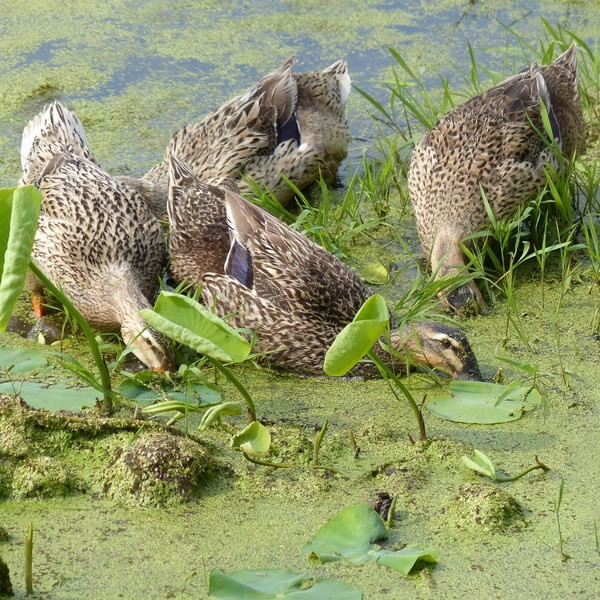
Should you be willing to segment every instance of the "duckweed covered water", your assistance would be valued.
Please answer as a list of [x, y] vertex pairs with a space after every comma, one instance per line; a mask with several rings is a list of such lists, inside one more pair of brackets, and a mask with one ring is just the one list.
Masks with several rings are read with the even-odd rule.
[[[314, 436], [326, 418], [330, 424], [321, 449], [321, 462], [339, 469], [341, 476], [306, 469], [274, 470], [251, 465], [227, 449], [227, 437], [213, 431], [206, 435], [220, 469], [206, 478], [199, 500], [162, 510], [122, 508], [92, 493], [51, 500], [1, 501], [0, 522], [10, 537], [0, 543], [0, 554], [9, 565], [17, 599], [23, 597], [23, 539], [30, 521], [35, 526], [34, 589], [44, 598], [206, 598], [205, 578], [211, 567], [229, 571], [247, 568], [288, 567], [298, 572], [341, 579], [363, 591], [366, 599], [497, 597], [543, 598], [596, 597], [600, 575], [600, 555], [594, 530], [599, 512], [599, 347], [590, 327], [599, 293], [582, 269], [559, 309], [560, 277], [546, 276], [543, 308], [539, 276], [520, 271], [516, 297], [524, 340], [511, 327], [505, 337], [505, 306], [501, 301], [490, 314], [464, 323], [486, 379], [501, 372], [508, 382], [522, 375], [497, 359], [497, 354], [531, 364], [550, 375], [540, 380], [548, 405], [514, 422], [492, 426], [466, 426], [426, 416], [431, 443], [411, 445], [406, 435], [416, 430], [409, 407], [395, 402], [383, 381], [342, 381], [288, 376], [245, 368], [238, 373], [254, 395], [261, 418], [269, 422], [277, 461], [309, 464]], [[384, 46], [391, 45], [429, 74], [433, 86], [439, 73], [466, 73], [466, 39], [489, 67], [501, 68], [498, 49], [514, 42], [494, 16], [535, 40], [541, 33], [540, 16], [563, 22], [590, 41], [600, 14], [598, 5], [584, 2], [436, 2], [323, 2], [312, 0], [251, 3], [122, 1], [61, 3], [37, 1], [2, 6], [0, 134], [0, 183], [12, 186], [19, 175], [19, 134], [28, 119], [54, 97], [66, 102], [82, 117], [91, 145], [102, 164], [113, 173], [141, 173], [159, 160], [171, 132], [243, 89], [295, 52], [301, 69], [321, 67], [347, 55], [354, 83], [387, 101], [387, 94], [374, 86], [386, 76], [390, 61]], [[320, 526], [345, 506], [374, 498], [379, 490], [398, 496], [392, 544], [423, 543], [439, 551], [440, 565], [405, 579], [377, 565], [311, 564], [300, 555], [301, 547]], [[482, 480], [463, 466], [460, 456], [482, 449], [504, 473], [513, 474], [532, 464], [535, 455], [553, 470], [499, 486]], [[379, 134], [366, 102], [352, 93], [348, 112], [354, 136], [354, 158]], [[86, 480], [95, 478], [92, 444], [71, 445], [56, 438], [56, 455]], [[359, 265], [376, 259], [402, 261], [398, 244], [383, 230], [378, 244], [360, 244], [351, 258]], [[417, 397], [434, 397], [444, 391], [428, 379], [414, 374], [407, 380]], [[561, 477], [565, 482], [560, 516], [566, 561], [561, 555], [554, 511]], [[0, 337], [3, 346], [35, 347], [12, 333]], [[80, 341], [70, 339], [69, 351], [86, 360]], [[66, 373], [55, 367], [51, 377], [63, 379]], [[119, 440], [124, 448], [132, 442], [132, 433]], [[356, 459], [349, 432], [361, 449]], [[397, 288], [385, 292], [395, 298]]]

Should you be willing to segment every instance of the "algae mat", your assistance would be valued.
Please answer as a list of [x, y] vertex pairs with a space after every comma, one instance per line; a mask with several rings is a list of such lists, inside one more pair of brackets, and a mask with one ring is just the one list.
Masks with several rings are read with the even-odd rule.
[[[275, 471], [250, 465], [226, 450], [226, 440], [211, 432], [219, 462], [232, 466], [209, 479], [199, 500], [178, 508], [158, 510], [124, 509], [90, 495], [47, 501], [1, 502], [0, 521], [11, 537], [0, 545], [0, 553], [9, 564], [17, 597], [23, 597], [23, 538], [30, 522], [35, 525], [34, 586], [39, 597], [62, 599], [85, 598], [206, 598], [205, 573], [213, 567], [225, 570], [286, 567], [302, 573], [339, 578], [361, 590], [366, 599], [496, 597], [542, 598], [597, 597], [600, 557], [595, 531], [600, 473], [597, 457], [600, 368], [598, 342], [589, 335], [592, 298], [587, 280], [575, 286], [555, 315], [557, 281], [546, 280], [546, 310], [540, 308], [540, 283], [521, 280], [518, 288], [519, 314], [530, 349], [512, 331], [503, 354], [516, 360], [525, 360], [552, 374], [543, 381], [549, 404], [515, 422], [489, 427], [460, 425], [427, 417], [432, 442], [427, 448], [406, 442], [413, 421], [409, 409], [392, 401], [383, 382], [334, 381], [288, 377], [244, 370], [242, 374], [256, 399], [261, 417], [270, 420], [280, 459], [306, 460], [317, 428], [328, 418], [331, 423], [322, 447], [322, 461], [341, 471], [340, 478], [307, 470]], [[1, 17], [0, 68], [3, 84], [0, 108], [0, 182], [11, 185], [19, 175], [18, 139], [24, 123], [50, 99], [57, 97], [81, 114], [97, 158], [113, 173], [140, 173], [158, 161], [171, 132], [247, 86], [295, 52], [301, 69], [323, 67], [341, 56], [348, 56], [354, 82], [387, 101], [387, 94], [375, 85], [389, 75], [386, 44], [400, 49], [436, 83], [438, 74], [452, 74], [456, 82], [465, 71], [467, 39], [487, 66], [499, 68], [499, 49], [514, 42], [495, 17], [535, 40], [541, 33], [540, 16], [562, 21], [590, 41], [600, 14], [598, 4], [581, 2], [402, 2], [321, 2], [314, 0], [251, 3], [110, 1], [100, 4], [36, 1], [4, 4]], [[440, 565], [406, 579], [375, 565], [312, 565], [301, 556], [301, 547], [322, 524], [347, 505], [372, 499], [381, 489], [399, 497], [391, 542], [399, 545], [420, 542], [438, 550]], [[462, 465], [460, 455], [470, 455], [472, 447], [485, 451], [501, 470], [513, 474], [528, 466], [536, 453], [553, 471], [500, 486], [523, 510], [496, 511], [479, 479]], [[472, 345], [488, 378], [503, 367], [494, 354], [505, 326], [504, 306], [500, 303], [493, 314], [466, 323]], [[379, 134], [365, 101], [354, 93], [348, 102], [356, 157]], [[414, 375], [407, 380], [416, 394], [434, 397], [440, 391]], [[560, 513], [565, 559], [560, 552], [555, 507], [561, 477], [565, 483]], [[348, 434], [352, 431], [361, 450], [356, 459]], [[69, 459], [85, 468], [85, 451]], [[2, 336], [2, 345], [16, 345], [15, 336]], [[508, 379], [519, 374], [503, 366]]]
[[[208, 479], [199, 499], [181, 507], [158, 510], [124, 509], [89, 496], [39, 502], [2, 502], [0, 520], [12, 537], [0, 549], [10, 566], [14, 581], [22, 591], [22, 539], [30, 521], [37, 527], [34, 566], [36, 590], [50, 598], [168, 598], [205, 597], [204, 570], [288, 567], [298, 572], [338, 578], [360, 589], [368, 599], [396, 597], [425, 598], [500, 597], [539, 598], [594, 597], [600, 575], [600, 558], [595, 539], [600, 473], [596, 449], [600, 441], [598, 422], [598, 342], [587, 334], [588, 286], [575, 286], [560, 314], [561, 353], [565, 370], [573, 372], [566, 388], [559, 373], [558, 351], [552, 339], [553, 318], [542, 317], [535, 299], [537, 284], [525, 283], [518, 289], [525, 330], [534, 353], [529, 355], [513, 336], [503, 354], [516, 359], [530, 358], [540, 370], [554, 374], [542, 386], [548, 398], [547, 412], [540, 408], [515, 422], [492, 426], [467, 426], [426, 417], [432, 443], [427, 446], [408, 444], [406, 432], [414, 428], [410, 410], [391, 399], [383, 382], [335, 381], [324, 379], [305, 379], [246, 371], [242, 375], [255, 396], [260, 414], [269, 419], [278, 461], [309, 460], [316, 429], [326, 418], [331, 422], [321, 450], [321, 461], [341, 471], [339, 478], [305, 469], [278, 471], [250, 465], [226, 450], [226, 438], [212, 432], [207, 438], [215, 443], [217, 461], [232, 467]], [[437, 550], [441, 563], [430, 571], [405, 578], [376, 565], [312, 565], [301, 556], [302, 545], [327, 520], [347, 505], [371, 499], [382, 490], [398, 497], [395, 526], [391, 533], [393, 544], [422, 543]], [[534, 454], [553, 469], [545, 475], [535, 472], [516, 482], [496, 486], [484, 482], [463, 466], [460, 457], [475, 447], [485, 452], [504, 473], [514, 474], [533, 463]], [[501, 305], [495, 314], [469, 322], [469, 335], [488, 378], [500, 366], [495, 356], [496, 334], [504, 320]], [[498, 488], [522, 508], [497, 511], [484, 496]], [[561, 477], [565, 482], [560, 516], [566, 561], [561, 555], [554, 511]], [[408, 381], [416, 393], [434, 396], [440, 392], [414, 374]], [[355, 459], [348, 432], [352, 431], [361, 452]], [[559, 296], [547, 289], [546, 302], [552, 307]], [[78, 459], [85, 465], [86, 453], [79, 450]]]

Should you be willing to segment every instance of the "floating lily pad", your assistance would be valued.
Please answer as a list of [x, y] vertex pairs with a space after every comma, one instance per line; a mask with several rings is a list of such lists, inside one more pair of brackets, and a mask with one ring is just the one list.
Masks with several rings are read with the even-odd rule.
[[391, 551], [380, 547], [373, 542], [386, 539], [388, 535], [384, 522], [379, 515], [368, 504], [357, 504], [344, 509], [330, 520], [312, 537], [302, 550], [303, 555], [316, 558], [324, 563], [337, 561], [343, 559], [356, 563], [378, 562], [407, 576], [418, 560], [433, 563], [437, 563], [437, 556], [433, 550], [416, 545], [408, 546], [399, 551]]
[[192, 384], [187, 389], [187, 395], [183, 392], [166, 390], [164, 394], [140, 383], [134, 379], [126, 379], [118, 388], [119, 393], [141, 405], [149, 405], [156, 401], [164, 398], [165, 394], [171, 399], [192, 402], [197, 406], [207, 406], [217, 404], [221, 401], [221, 393], [214, 387], [203, 384]]
[[339, 581], [328, 579], [316, 580], [304, 575], [298, 575], [287, 569], [243, 570], [228, 575], [217, 569], [213, 569], [210, 574], [209, 587], [209, 596], [217, 600], [268, 600], [272, 599], [291, 600], [362, 600], [362, 593], [351, 586]]
[[102, 392], [90, 387], [73, 387], [69, 388], [62, 384], [48, 385], [39, 382], [23, 381], [12, 381], [0, 383], [0, 393], [20, 396], [30, 407], [44, 409], [54, 412], [64, 410], [76, 412], [85, 407], [92, 407], [102, 396]]
[[41, 354], [34, 351], [23, 349], [10, 349], [0, 348], [0, 371], [10, 371], [10, 373], [22, 373], [43, 368], [47, 363], [46, 358]]
[[437, 398], [428, 401], [427, 408], [432, 414], [447, 420], [465, 423], [491, 424], [512, 421], [519, 419], [525, 411], [531, 410], [541, 403], [541, 396], [537, 390], [528, 385], [518, 386], [509, 386], [483, 382], [455, 380], [449, 384], [448, 388], [451, 395]]

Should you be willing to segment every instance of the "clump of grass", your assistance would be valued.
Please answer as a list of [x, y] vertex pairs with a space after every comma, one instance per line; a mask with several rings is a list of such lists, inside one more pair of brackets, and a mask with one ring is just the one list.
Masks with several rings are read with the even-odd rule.
[[[490, 222], [486, 228], [470, 236], [462, 249], [470, 262], [469, 269], [489, 276], [479, 283], [493, 304], [501, 293], [506, 299], [505, 343], [511, 330], [528, 346], [520, 322], [515, 293], [520, 267], [526, 263], [536, 264], [542, 280], [542, 307], [545, 303], [545, 279], [549, 266], [558, 264], [561, 275], [561, 294], [556, 310], [560, 309], [563, 299], [572, 284], [576, 268], [575, 253], [583, 250], [592, 266], [592, 275], [596, 282], [600, 274], [600, 256], [597, 230], [600, 214], [599, 185], [597, 171], [597, 148], [592, 148], [586, 157], [563, 157], [551, 133], [548, 116], [542, 107], [543, 129], [538, 132], [555, 154], [560, 167], [556, 170], [548, 166], [545, 188], [510, 219], [495, 219], [482, 189], [482, 197]], [[390, 95], [387, 107], [363, 90], [358, 90], [370, 103], [375, 110], [374, 119], [394, 134], [386, 141], [395, 140], [395, 149], [384, 148], [383, 157], [398, 156], [397, 170], [405, 176], [410, 160], [402, 154], [404, 150], [414, 145], [447, 112], [471, 97], [498, 83], [531, 62], [548, 64], [575, 41], [578, 47], [579, 83], [582, 103], [592, 134], [600, 128], [600, 61], [597, 48], [592, 48], [578, 35], [559, 24], [555, 26], [542, 18], [542, 39], [531, 42], [508, 25], [503, 25], [516, 42], [507, 47], [501, 71], [493, 71], [480, 64], [471, 45], [467, 44], [469, 67], [460, 90], [451, 89], [448, 79], [441, 76], [439, 86], [433, 91], [412, 66], [393, 48], [388, 49], [393, 60], [391, 78], [384, 83]], [[600, 302], [594, 327], [600, 331]], [[577, 242], [582, 227], [585, 235], [585, 244]]]

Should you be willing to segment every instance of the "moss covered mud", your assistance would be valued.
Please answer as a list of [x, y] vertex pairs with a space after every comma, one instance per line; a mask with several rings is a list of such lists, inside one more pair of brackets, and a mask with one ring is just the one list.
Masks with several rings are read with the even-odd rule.
[[[541, 381], [548, 405], [515, 422], [492, 426], [460, 425], [425, 414], [431, 442], [412, 445], [406, 435], [417, 431], [409, 407], [392, 400], [383, 382], [304, 379], [247, 369], [240, 371], [274, 437], [272, 460], [298, 463], [299, 469], [275, 470], [250, 464], [227, 448], [227, 436], [213, 431], [206, 436], [212, 466], [197, 484], [197, 495], [184, 504], [158, 509], [128, 508], [107, 500], [100, 482], [116, 449], [129, 450], [135, 433], [126, 431], [80, 436], [75, 432], [38, 432], [26, 451], [31, 456], [47, 455], [67, 469], [79, 484], [69, 487], [66, 497], [47, 500], [4, 500], [0, 506], [0, 523], [10, 535], [0, 551], [10, 567], [18, 598], [23, 591], [23, 538], [30, 521], [36, 528], [34, 571], [36, 591], [47, 598], [166, 598], [205, 597], [204, 571], [216, 567], [229, 571], [244, 568], [287, 567], [310, 574], [340, 578], [362, 590], [366, 598], [411, 597], [459, 598], [477, 591], [478, 597], [593, 598], [599, 582], [600, 558], [595, 539], [600, 471], [597, 459], [600, 372], [597, 340], [590, 335], [590, 289], [587, 283], [578, 284], [564, 297], [562, 309], [554, 316], [559, 293], [547, 282], [545, 314], [536, 299], [540, 285], [523, 277], [518, 293], [522, 330], [531, 346], [530, 352], [511, 328], [504, 356], [535, 364], [538, 370], [552, 374]], [[338, 511], [352, 503], [373, 500], [380, 490], [398, 497], [391, 540], [395, 544], [421, 542], [438, 550], [441, 563], [427, 575], [418, 573], [406, 579], [378, 565], [312, 565], [301, 556], [300, 549], [314, 531]], [[486, 377], [494, 375], [502, 364], [495, 357], [504, 321], [503, 304], [497, 305], [495, 313], [467, 322], [468, 332]], [[459, 457], [472, 454], [472, 447], [486, 452], [502, 472], [513, 475], [533, 463], [535, 454], [552, 469], [548, 473], [534, 472], [519, 481], [500, 485], [484, 481], [465, 468]], [[307, 468], [316, 432], [327, 418], [330, 424], [321, 449], [321, 463], [341, 471], [339, 476]], [[433, 398], [442, 391], [424, 376], [412, 375], [408, 380], [415, 393]], [[561, 477], [565, 482], [560, 514], [566, 561], [561, 556], [554, 509]], [[3, 440], [19, 438], [19, 419], [10, 434], [3, 429]], [[510, 381], [519, 374], [506, 368], [503, 375]], [[567, 375], [568, 388], [562, 380], [560, 358]], [[350, 432], [360, 450], [356, 459]], [[553, 331], [558, 328], [560, 351]]]
[[[39, 598], [205, 598], [208, 570], [288, 567], [302, 573], [339, 578], [357, 587], [368, 600], [395, 598], [595, 598], [600, 585], [600, 551], [594, 529], [599, 513], [600, 379], [599, 342], [590, 334], [600, 292], [589, 279], [584, 263], [572, 278], [572, 288], [561, 297], [561, 277], [546, 272], [543, 300], [539, 274], [519, 270], [513, 326], [506, 327], [508, 307], [501, 300], [488, 315], [463, 322], [485, 377], [511, 381], [524, 375], [497, 359], [497, 354], [537, 366], [548, 403], [517, 421], [493, 426], [461, 425], [425, 414], [430, 442], [411, 444], [407, 435], [418, 433], [409, 407], [394, 400], [383, 382], [299, 378], [246, 368], [235, 371], [255, 397], [259, 415], [273, 433], [272, 461], [297, 463], [299, 468], [275, 470], [250, 464], [229, 449], [227, 435], [209, 430], [198, 443], [179, 435], [159, 439], [137, 434], [138, 424], [108, 423], [77, 426], [73, 416], [68, 426], [25, 418], [12, 404], [0, 417], [0, 555], [9, 567], [16, 598], [24, 598], [23, 538], [31, 521], [35, 528], [33, 584]], [[140, 173], [159, 160], [170, 133], [186, 121], [197, 118], [296, 52], [302, 69], [316, 68], [348, 55], [353, 81], [385, 101], [388, 95], [374, 84], [385, 77], [390, 62], [384, 45], [398, 47], [410, 63], [436, 75], [465, 72], [467, 38], [488, 67], [499, 68], [502, 59], [496, 49], [515, 42], [492, 17], [511, 23], [534, 41], [540, 34], [539, 16], [562, 21], [589, 41], [600, 16], [598, 5], [581, 2], [474, 2], [451, 0], [434, 3], [275, 1], [258, 5], [193, 2], [113, 1], [100, 4], [36, 1], [2, 6], [0, 134], [0, 183], [13, 185], [19, 173], [18, 143], [23, 124], [52, 97], [62, 99], [81, 115], [97, 158], [113, 173]], [[439, 565], [405, 578], [378, 565], [314, 564], [301, 557], [301, 547], [324, 522], [351, 503], [373, 500], [381, 490], [397, 498], [391, 544], [425, 543], [439, 552]], [[476, 448], [486, 453], [502, 473], [513, 475], [532, 465], [536, 456], [551, 468], [507, 484], [492, 484], [466, 469], [459, 458]], [[387, 266], [405, 260], [395, 233], [381, 228], [379, 244], [361, 239], [349, 258], [361, 267], [376, 258]], [[378, 135], [365, 100], [353, 93], [348, 103], [356, 156]], [[442, 394], [445, 386], [421, 374], [406, 379], [417, 398]], [[321, 462], [341, 474], [309, 469], [314, 437], [326, 419], [330, 422], [321, 449]], [[150, 491], [140, 476], [142, 459], [162, 482]], [[69, 338], [64, 348], [92, 367], [79, 339]], [[561, 478], [565, 487], [560, 513], [564, 557], [554, 512]], [[15, 334], [2, 334], [1, 346], [37, 347]], [[43, 378], [73, 379], [53, 362]], [[408, 218], [402, 228], [412, 240], [416, 235]], [[384, 291], [395, 299], [403, 282]], [[151, 506], [160, 495], [168, 506]], [[233, 390], [226, 388], [226, 399], [237, 399]]]

